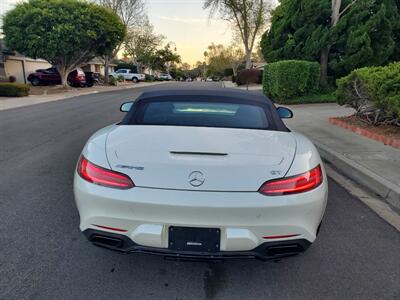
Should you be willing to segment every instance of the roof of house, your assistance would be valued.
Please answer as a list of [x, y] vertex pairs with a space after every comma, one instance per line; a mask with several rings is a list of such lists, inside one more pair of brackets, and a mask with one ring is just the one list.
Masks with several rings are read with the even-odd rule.
[[[97, 65], [95, 64], [104, 65], [104, 60], [102, 58], [98, 57], [94, 57], [94, 58], [87, 62], [86, 64], [92, 64]], [[115, 64], [110, 62], [109, 65], [112, 66], [118, 66]]]

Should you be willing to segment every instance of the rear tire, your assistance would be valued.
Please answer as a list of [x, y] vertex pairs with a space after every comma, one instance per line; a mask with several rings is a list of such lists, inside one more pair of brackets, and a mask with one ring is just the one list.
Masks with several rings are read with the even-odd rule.
[[39, 86], [40, 84], [40, 80], [37, 78], [35, 77], [31, 79], [31, 82], [32, 86]]
[[133, 77], [132, 80], [134, 83], [138, 83], [139, 80], [137, 79], [139, 78]]

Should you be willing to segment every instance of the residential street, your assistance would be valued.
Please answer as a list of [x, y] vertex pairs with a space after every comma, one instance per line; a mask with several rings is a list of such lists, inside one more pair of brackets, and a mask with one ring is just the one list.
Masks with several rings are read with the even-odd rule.
[[[144, 88], [137, 88], [82, 96], [69, 99], [0, 111], [0, 299], [400, 299], [400, 234], [360, 201], [352, 196], [334, 181], [330, 179], [328, 208], [318, 239], [305, 254], [277, 262], [264, 262], [249, 260], [227, 261], [220, 263], [178, 262], [141, 254], [124, 255], [99, 248], [90, 244], [80, 232], [78, 211], [75, 206], [72, 190], [74, 168], [81, 150], [89, 136], [98, 129], [120, 120], [123, 114], [119, 112], [119, 104], [136, 97]], [[189, 87], [218, 86], [220, 83], [172, 83], [162, 87]], [[148, 89], [157, 89], [161, 87], [155, 86]]]

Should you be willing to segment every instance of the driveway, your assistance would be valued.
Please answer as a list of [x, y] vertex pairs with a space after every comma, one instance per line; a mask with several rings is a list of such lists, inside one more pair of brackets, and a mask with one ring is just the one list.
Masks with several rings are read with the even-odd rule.
[[[78, 229], [79, 218], [73, 197], [72, 186], [74, 167], [84, 143], [93, 132], [106, 125], [120, 120], [124, 114], [119, 112], [119, 104], [134, 97], [142, 90], [138, 88], [77, 97], [71, 99], [8, 110], [0, 111], [0, 299], [202, 299], [400, 299], [400, 234], [358, 200], [354, 198], [333, 181], [329, 181], [330, 195], [326, 216], [318, 239], [314, 245], [303, 255], [276, 262], [262, 262], [250, 260], [228, 261], [221, 263], [176, 262], [142, 254], [124, 255], [99, 248], [89, 244]], [[210, 85], [215, 83], [183, 83], [167, 85], [178, 87]]]

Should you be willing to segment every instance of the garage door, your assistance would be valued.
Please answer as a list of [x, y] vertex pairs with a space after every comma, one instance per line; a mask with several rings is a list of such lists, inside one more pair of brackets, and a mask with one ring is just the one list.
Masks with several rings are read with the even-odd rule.
[[21, 83], [25, 83], [24, 78], [23, 68], [22, 61], [18, 60], [7, 60], [5, 64], [5, 68], [6, 74], [7, 77], [11, 76], [15, 76], [17, 80], [17, 82]]

